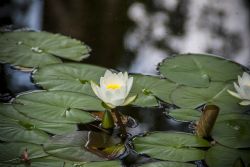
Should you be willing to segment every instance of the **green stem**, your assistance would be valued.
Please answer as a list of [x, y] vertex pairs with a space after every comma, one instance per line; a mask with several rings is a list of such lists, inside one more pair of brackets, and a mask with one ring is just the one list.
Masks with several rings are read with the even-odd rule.
[[121, 135], [123, 136], [121, 136], [123, 139], [126, 138], [127, 134], [125, 125], [123, 123], [121, 118], [121, 114], [119, 113], [120, 112], [115, 109], [112, 109], [112, 112], [114, 112], [117, 120], [117, 124], [119, 125], [121, 131]]

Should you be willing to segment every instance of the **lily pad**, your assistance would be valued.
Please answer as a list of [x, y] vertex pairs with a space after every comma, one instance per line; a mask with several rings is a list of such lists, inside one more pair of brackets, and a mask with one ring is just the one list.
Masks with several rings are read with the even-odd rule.
[[49, 142], [44, 144], [44, 150], [49, 154], [59, 158], [66, 159], [72, 161], [78, 162], [83, 161], [102, 161], [106, 159], [102, 157], [89, 151], [88, 151], [86, 146], [89, 140], [88, 136], [90, 132], [84, 131], [79, 131], [70, 134], [64, 135], [58, 135], [53, 137]]
[[[21, 131], [25, 130], [25, 133], [27, 129], [29, 132], [33, 130], [40, 131], [38, 130], [49, 132], [47, 133], [56, 134], [62, 134], [74, 131], [78, 128], [77, 127], [75, 124], [73, 124], [53, 123], [45, 122], [29, 118], [15, 110], [13, 106], [9, 104], [0, 104], [0, 118], [2, 118], [2, 120], [9, 120], [9, 123], [8, 121], [3, 121], [2, 123], [6, 122], [4, 123], [6, 124], [2, 124], [2, 128], [7, 129], [13, 127], [13, 125], [16, 129], [17, 131], [15, 132], [20, 133], [19, 128], [21, 128]], [[2, 132], [4, 137], [9, 136], [9, 131], [7, 135], [5, 135], [2, 130], [0, 133]], [[8, 124], [12, 126], [7, 128]], [[38, 140], [34, 140], [30, 139], [32, 141], [36, 141]], [[11, 130], [12, 133], [15, 131]], [[13, 135], [12, 138], [10, 139], [13, 139]]]
[[218, 145], [215, 146], [211, 148], [207, 151], [205, 160], [209, 167], [229, 167], [234, 165], [235, 161], [239, 158], [240, 158], [245, 162], [245, 166], [250, 163], [250, 150], [246, 150], [232, 149]]
[[172, 117], [176, 120], [181, 121], [196, 121], [200, 119], [201, 114], [202, 113], [198, 111], [193, 109], [186, 109], [183, 108], [179, 109], [174, 109], [169, 111], [169, 113], [165, 113], [168, 115]]
[[176, 84], [169, 81], [169, 80], [158, 78], [160, 77], [154, 76], [146, 76], [138, 74], [136, 75], [131, 75], [134, 79], [133, 87], [132, 87], [131, 91], [131, 95], [137, 94], [138, 96], [136, 100], [133, 104], [145, 107], [150, 106], [157, 106], [158, 104], [156, 98], [155, 100], [155, 96], [164, 101], [170, 103], [170, 96], [171, 92], [178, 86]]
[[122, 166], [120, 161], [112, 160], [114, 161], [108, 161], [98, 162], [94, 162], [80, 163], [79, 166], [77, 166], [77, 163], [75, 163], [75, 167], [121, 167]]
[[203, 139], [191, 134], [176, 132], [156, 132], [148, 135], [144, 137], [136, 137], [133, 142], [135, 147], [135, 149], [138, 153], [142, 154], [146, 154], [153, 158], [172, 161], [183, 162], [199, 160], [204, 159], [205, 153], [205, 151], [197, 148], [202, 147], [209, 147], [209, 142]]
[[34, 144], [28, 143], [1, 143], [0, 146], [0, 163], [3, 163], [16, 164], [20, 163], [21, 157], [25, 152], [27, 152], [29, 160], [32, 160], [36, 158], [40, 158], [48, 156], [43, 150], [42, 146]]
[[231, 118], [225, 119], [220, 121], [220, 120], [217, 121], [213, 129], [212, 134], [213, 139], [219, 143], [228, 147], [235, 148], [249, 148], [250, 146], [250, 128], [249, 130], [250, 124], [250, 120], [249, 115], [247, 120], [247, 115], [241, 114], [241, 117], [243, 118]]
[[200, 54], [181, 54], [171, 58], [167, 58], [165, 61], [160, 64], [159, 69], [160, 73], [172, 81], [176, 82], [176, 83], [194, 87], [208, 87], [210, 82], [219, 81], [224, 82], [233, 80], [237, 79], [237, 76], [242, 74], [243, 71], [241, 66], [228, 60], [218, 57], [212, 55]]
[[182, 86], [178, 88], [172, 93], [171, 98], [174, 104], [182, 108], [189, 108], [194, 109], [202, 105], [207, 104], [213, 104], [219, 106], [220, 110], [220, 114], [231, 113], [238, 113], [249, 110], [249, 107], [244, 107], [239, 105], [240, 100], [230, 95], [227, 91], [228, 89], [232, 89], [233, 85], [231, 84], [227, 84], [220, 82], [212, 82], [208, 88], [195, 88], [186, 86]]
[[76, 61], [80, 61], [83, 59], [88, 57], [90, 49], [80, 41], [64, 36], [57, 34], [53, 34], [46, 32], [9, 32], [1, 34], [0, 39], [0, 61], [26, 67], [34, 67], [41, 66], [49, 64], [62, 63], [62, 62], [58, 57]]
[[14, 107], [20, 112], [33, 118], [43, 121], [49, 122], [68, 123], [87, 123], [95, 120], [88, 112], [82, 110], [99, 111], [103, 111], [104, 109], [102, 106], [100, 101], [96, 98], [83, 94], [71, 92], [57, 91], [47, 92], [49, 91], [35, 91], [37, 92], [32, 92], [20, 95], [14, 100]]
[[33, 78], [36, 83], [37, 84], [48, 90], [61, 90], [90, 94], [94, 95], [88, 81], [92, 80], [98, 83], [100, 78], [104, 73], [106, 69], [98, 66], [83, 64], [65, 63], [63, 64], [57, 64], [45, 66], [41, 68], [40, 68], [33, 74]]
[[40, 130], [35, 128], [34, 125], [30, 124], [27, 122], [16, 121], [11, 119], [8, 119], [8, 117], [0, 116], [0, 140], [4, 141], [15, 142], [26, 142], [38, 144], [41, 144], [45, 142], [49, 139], [49, 135], [43, 131]]
[[141, 165], [138, 166], [141, 167], [196, 167], [196, 165], [194, 164], [184, 163], [178, 162], [164, 161], [160, 161], [158, 162], [153, 162]]

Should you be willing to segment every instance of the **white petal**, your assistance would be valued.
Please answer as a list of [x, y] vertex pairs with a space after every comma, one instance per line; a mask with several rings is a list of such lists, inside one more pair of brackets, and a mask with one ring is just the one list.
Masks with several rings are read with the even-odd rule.
[[91, 82], [91, 86], [93, 91], [96, 95], [96, 96], [102, 100], [102, 98], [99, 92], [101, 92], [99, 90], [100, 88], [97, 84], [92, 81]]
[[131, 103], [136, 99], [137, 95], [129, 97], [128, 97], [123, 104], [123, 106], [125, 106]]
[[110, 78], [108, 77], [113, 76], [113, 74], [110, 70], [106, 70], [104, 76], [104, 78]]
[[250, 75], [246, 72], [244, 72], [242, 78], [244, 79], [242, 80], [250, 81]]
[[244, 98], [245, 98], [245, 94], [243, 89], [241, 89], [243, 88], [239, 86], [235, 83], [234, 82], [234, 86], [237, 92], [241, 99]]
[[250, 100], [242, 100], [244, 101], [240, 102], [240, 105], [250, 105]]
[[237, 93], [230, 90], [227, 90], [228, 92], [229, 93], [233, 96], [240, 99], [242, 98], [240, 97], [238, 93], [237, 95]]
[[244, 99], [250, 100], [250, 86], [246, 85], [245, 84], [242, 88], [244, 92], [245, 96]]
[[123, 104], [125, 99], [123, 98], [119, 98], [112, 100], [110, 103], [115, 106], [121, 106]]
[[126, 92], [127, 90], [126, 94], [127, 92], [126, 97], [128, 95], [132, 87], [133, 83], [133, 77], [129, 77], [128, 81], [127, 82], [127, 87]]

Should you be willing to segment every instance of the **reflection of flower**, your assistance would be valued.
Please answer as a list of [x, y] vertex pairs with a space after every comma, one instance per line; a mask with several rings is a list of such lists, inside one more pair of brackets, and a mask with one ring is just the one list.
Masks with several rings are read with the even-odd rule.
[[238, 76], [238, 86], [235, 82], [234, 84], [235, 90], [236, 88], [237, 93], [229, 90], [228, 91], [230, 94], [238, 98], [244, 100], [239, 104], [244, 105], [250, 105], [250, 75], [248, 73], [244, 72], [242, 76], [243, 77]]
[[136, 97], [137, 96], [127, 97], [131, 89], [133, 82], [133, 77], [128, 77], [128, 75], [126, 71], [124, 74], [120, 72], [117, 74], [107, 70], [104, 75], [105, 76], [100, 78], [100, 86], [91, 81], [91, 86], [95, 94], [105, 103], [109, 106], [109, 107], [114, 108], [117, 106], [122, 106], [127, 105], [133, 101]]

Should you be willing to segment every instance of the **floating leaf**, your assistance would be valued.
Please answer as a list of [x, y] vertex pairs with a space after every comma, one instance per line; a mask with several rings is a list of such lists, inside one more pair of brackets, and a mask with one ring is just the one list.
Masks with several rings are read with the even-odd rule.
[[80, 61], [88, 56], [90, 49], [85, 45], [79, 41], [68, 37], [57, 34], [53, 34], [46, 32], [9, 32], [1, 34], [0, 39], [0, 61], [26, 67], [34, 67], [41, 66], [49, 64], [61, 63], [62, 62], [58, 57], [76, 61]]
[[37, 144], [41, 144], [45, 142], [49, 139], [49, 135], [43, 131], [40, 130], [35, 128], [35, 126], [31, 124], [28, 123], [30, 122], [15, 121], [17, 120], [8, 119], [8, 117], [0, 116], [0, 140], [4, 141], [19, 142], [28, 142]]
[[120, 167], [122, 166], [120, 161], [112, 160], [114, 161], [108, 161], [98, 162], [94, 162], [80, 163], [79, 166], [77, 166], [77, 163], [73, 164], [76, 166], [74, 167]]
[[159, 77], [153, 76], [147, 76], [136, 74], [138, 75], [132, 75], [132, 76], [134, 79], [133, 88], [132, 86], [131, 94], [138, 94], [138, 96], [136, 100], [133, 104], [145, 107], [150, 106], [157, 106], [158, 104], [154, 96], [155, 96], [166, 102], [170, 103], [170, 95], [173, 90], [177, 87], [177, 85], [165, 79], [160, 79]]
[[44, 91], [38, 91], [36, 92], [32, 92], [25, 94], [23, 94], [17, 97], [14, 102], [14, 107], [20, 112], [33, 118], [44, 121], [48, 122], [69, 123], [86, 123], [90, 122], [94, 120], [92, 116], [87, 112], [82, 110], [102, 111], [105, 109], [101, 106], [101, 102], [96, 98], [86, 95], [78, 93], [59, 91], [54, 91], [50, 92]]
[[219, 82], [212, 82], [208, 88], [195, 88], [186, 86], [182, 86], [178, 88], [172, 93], [171, 98], [174, 104], [180, 107], [185, 108], [191, 108], [193, 109], [205, 104], [211, 103], [212, 104], [219, 106], [220, 110], [220, 114], [231, 113], [236, 112], [234, 113], [239, 113], [243, 111], [245, 111], [250, 108], [244, 107], [239, 105], [240, 100], [230, 95], [227, 91], [228, 89], [232, 89], [233, 85], [231, 84], [226, 84]]
[[94, 95], [90, 86], [88, 82], [91, 80], [96, 81], [94, 82], [99, 82], [100, 77], [103, 76], [104, 73], [106, 69], [98, 66], [83, 64], [66, 63], [62, 64], [57, 64], [45, 66], [41, 68], [38, 69], [33, 75], [33, 79], [35, 80], [36, 84], [41, 85], [44, 89], [51, 90], [63, 90], [68, 91], [77, 92]]
[[198, 111], [193, 109], [188, 109], [182, 108], [180, 109], [174, 109], [169, 111], [169, 113], [165, 113], [168, 115], [179, 121], [195, 121], [199, 120], [200, 116], [201, 116], [201, 112]]
[[49, 142], [44, 144], [44, 149], [47, 153], [59, 158], [66, 159], [72, 161], [80, 162], [81, 161], [101, 161], [105, 160], [105, 159], [87, 150], [86, 145], [89, 140], [88, 136], [90, 132], [84, 131], [79, 131], [66, 135], [58, 135], [53, 137]]
[[233, 166], [233, 165], [238, 158], [241, 158], [245, 164], [246, 165], [250, 163], [250, 150], [246, 150], [232, 149], [218, 145], [215, 145], [215, 146], [211, 148], [207, 151], [205, 160], [209, 167], [229, 167]]
[[166, 161], [160, 161], [156, 162], [153, 162], [141, 165], [138, 166], [140, 167], [196, 167], [196, 165], [187, 163], [176, 162]]
[[39, 145], [27, 143], [1, 143], [0, 146], [0, 163], [3, 163], [16, 164], [20, 163], [21, 157], [24, 153], [25, 152], [27, 151], [28, 157], [31, 161], [32, 160], [36, 158], [40, 158], [42, 157], [49, 156], [43, 150], [43, 148]]
[[[250, 147], [250, 128], [249, 130], [250, 124], [250, 120], [249, 116], [242, 114], [238, 114], [241, 115], [241, 118], [237, 118], [237, 115], [235, 118], [231, 118], [231, 120], [228, 116], [227, 119], [221, 120], [217, 120], [217, 121], [213, 129], [212, 134], [213, 139], [217, 141], [219, 143], [228, 147], [235, 148], [246, 148]], [[222, 117], [224, 116], [219, 116]], [[247, 118], [248, 116], [248, 120]]]
[[136, 137], [133, 142], [135, 147], [135, 149], [138, 153], [142, 154], [146, 154], [154, 158], [165, 160], [183, 162], [199, 160], [203, 159], [205, 155], [205, 152], [197, 148], [202, 147], [209, 147], [209, 142], [203, 139], [191, 134], [174, 132], [156, 132], [143, 137]]
[[174, 57], [166, 59], [165, 61], [161, 63], [159, 67], [159, 71], [166, 77], [171, 80], [179, 84], [187, 85], [193, 87], [208, 87], [210, 82], [216, 81], [220, 81], [224, 82], [233, 80], [237, 79], [237, 76], [243, 73], [242, 67], [239, 65], [228, 60], [222, 58], [209, 55], [201, 54], [182, 54]]
[[[9, 123], [7, 120], [7, 124], [3, 125], [2, 123], [3, 127], [1, 128], [7, 129], [13, 127], [13, 126], [17, 128], [16, 131], [17, 133], [21, 133], [20, 132], [18, 129], [21, 128], [21, 131], [25, 130], [25, 133], [27, 129], [28, 131], [33, 130], [39, 131], [40, 130], [45, 131], [52, 134], [62, 134], [70, 132], [75, 131], [77, 128], [75, 124], [52, 123], [46, 122], [45, 122], [29, 118], [15, 110], [13, 106], [8, 104], [0, 104], [0, 118], [2, 117], [4, 120], [11, 119]], [[11, 127], [5, 127], [8, 126], [10, 122], [12, 122]], [[29, 128], [25, 127], [25, 126], [29, 125]], [[3, 136], [6, 137], [5, 133], [4, 132]], [[32, 141], [37, 141], [35, 140], [29, 139]], [[18, 125], [17, 127], [13, 125]], [[10, 131], [13, 132], [15, 131]]]

